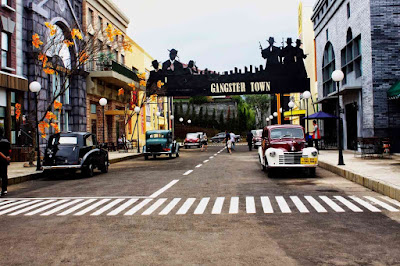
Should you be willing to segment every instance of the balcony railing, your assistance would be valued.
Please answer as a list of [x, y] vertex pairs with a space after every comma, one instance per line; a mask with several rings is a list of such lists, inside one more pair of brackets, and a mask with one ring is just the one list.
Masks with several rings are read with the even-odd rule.
[[110, 61], [112, 62], [97, 63], [89, 64], [88, 66], [88, 70], [89, 72], [94, 71], [114, 71], [122, 75], [135, 81], [139, 81], [139, 80], [135, 71], [127, 66], [126, 66], [115, 61]]

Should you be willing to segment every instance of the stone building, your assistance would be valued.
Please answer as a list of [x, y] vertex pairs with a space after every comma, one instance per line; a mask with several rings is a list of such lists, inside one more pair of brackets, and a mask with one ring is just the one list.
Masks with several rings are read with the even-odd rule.
[[[46, 108], [52, 98], [54, 93], [60, 90], [59, 75], [50, 75], [43, 72], [41, 66], [38, 66], [32, 55], [33, 48], [32, 43], [32, 35], [37, 33], [43, 41], [49, 28], [45, 27], [45, 22], [49, 22], [55, 26], [57, 31], [67, 35], [74, 28], [82, 30], [82, 0], [57, 0], [53, 1], [41, 0], [23, 1], [24, 7], [22, 25], [22, 46], [23, 56], [21, 64], [23, 75], [28, 78], [29, 82], [37, 81], [41, 84], [42, 88], [38, 95], [38, 111], [39, 117], [43, 116]], [[62, 111], [56, 113], [61, 131], [86, 131], [86, 81], [85, 74], [82, 70], [82, 74], [75, 75], [68, 81], [70, 85], [68, 89], [59, 99], [63, 106]], [[28, 92], [25, 95], [24, 107], [28, 120], [34, 124], [36, 106], [34, 93]], [[65, 48], [65, 53], [69, 54], [58, 65], [67, 69], [75, 64], [74, 60], [75, 56], [74, 47]]]
[[[331, 78], [331, 73], [336, 69], [341, 69], [346, 76], [339, 86], [339, 92], [341, 111], [340, 115], [343, 120], [343, 141], [345, 149], [357, 149], [357, 138], [364, 137], [389, 137], [392, 142], [393, 151], [400, 151], [400, 106], [397, 100], [388, 100], [388, 92], [396, 83], [399, 79], [400, 73], [399, 55], [400, 43], [400, 35], [398, 31], [400, 24], [400, 7], [397, 0], [318, 0], [313, 8], [312, 20], [314, 24], [316, 51], [317, 56], [316, 61], [318, 88], [318, 100], [324, 112], [337, 115], [336, 105], [338, 94], [338, 88]], [[323, 125], [326, 139], [336, 139], [336, 122], [326, 120]]]
[[10, 0], [2, 2], [0, 9], [1, 25], [1, 54], [0, 61], [1, 65], [0, 74], [0, 127], [5, 128], [5, 137], [10, 140], [12, 147], [12, 160], [23, 160], [27, 158], [22, 155], [24, 154], [22, 146], [25, 143], [18, 137], [21, 126], [22, 118], [22, 106], [24, 91], [28, 90], [28, 83], [27, 79], [23, 77], [20, 68], [17, 67], [17, 44], [20, 48], [21, 31], [20, 28], [22, 7], [19, 1]]

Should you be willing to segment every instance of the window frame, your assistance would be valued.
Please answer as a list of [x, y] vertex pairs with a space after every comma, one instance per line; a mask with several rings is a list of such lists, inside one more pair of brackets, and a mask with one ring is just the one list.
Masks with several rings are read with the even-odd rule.
[[[4, 68], [10, 68], [11, 66], [11, 34], [4, 31], [2, 31], [1, 34], [1, 67]], [[7, 38], [7, 48], [5, 49], [3, 49], [3, 43], [5, 35]], [[6, 61], [4, 66], [3, 53], [4, 52], [6, 56]]]

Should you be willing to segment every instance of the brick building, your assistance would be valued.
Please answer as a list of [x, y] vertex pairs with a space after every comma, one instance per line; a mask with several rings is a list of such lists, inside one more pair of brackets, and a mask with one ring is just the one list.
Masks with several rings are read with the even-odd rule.
[[[331, 73], [336, 69], [341, 69], [345, 75], [339, 90], [341, 110], [341, 117], [343, 121], [343, 141], [345, 149], [357, 149], [357, 137], [391, 137], [393, 151], [400, 151], [400, 106], [397, 100], [388, 100], [388, 92], [400, 78], [400, 35], [398, 31], [400, 24], [400, 7], [397, 0], [318, 0], [313, 8], [312, 20], [314, 25], [317, 58], [316, 62], [318, 86], [318, 101], [321, 105], [323, 111], [337, 115], [336, 105], [338, 92], [336, 84], [331, 80]], [[336, 122], [327, 120], [322, 123], [326, 139], [336, 139]]]
[[[0, 64], [1, 68], [0, 73], [0, 127], [5, 128], [5, 137], [10, 140], [13, 149], [12, 156], [12, 160], [22, 160], [21, 155], [21, 146], [25, 143], [18, 137], [23, 117], [21, 108], [17, 108], [22, 105], [24, 92], [28, 90], [28, 80], [22, 76], [19, 68], [17, 68], [17, 39], [20, 40], [20, 15], [22, 11], [21, 1], [12, 0], [2, 1], [0, 9], [1, 25], [1, 51]], [[21, 113], [21, 115], [16, 114]], [[20, 44], [19, 40], [18, 45]]]

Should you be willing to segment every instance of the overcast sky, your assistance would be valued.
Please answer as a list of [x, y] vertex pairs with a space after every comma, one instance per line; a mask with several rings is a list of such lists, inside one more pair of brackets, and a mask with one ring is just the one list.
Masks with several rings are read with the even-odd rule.
[[[200, 69], [206, 68], [220, 72], [251, 65], [257, 66], [265, 63], [260, 54], [259, 41], [265, 49], [269, 36], [275, 36], [276, 46], [280, 46], [283, 38], [292, 37], [294, 40], [297, 36], [297, 22], [298, 0], [249, 0], [245, 1], [229, 0], [203, 0], [199, 1], [167, 0], [144, 0], [140, 1], [124, 0], [113, 0], [130, 19], [130, 25], [127, 33], [154, 58], [162, 62], [168, 59], [168, 49], [176, 48], [180, 61], [186, 63], [190, 60], [194, 60]], [[309, 4], [313, 4], [316, 0], [306, 0]]]

